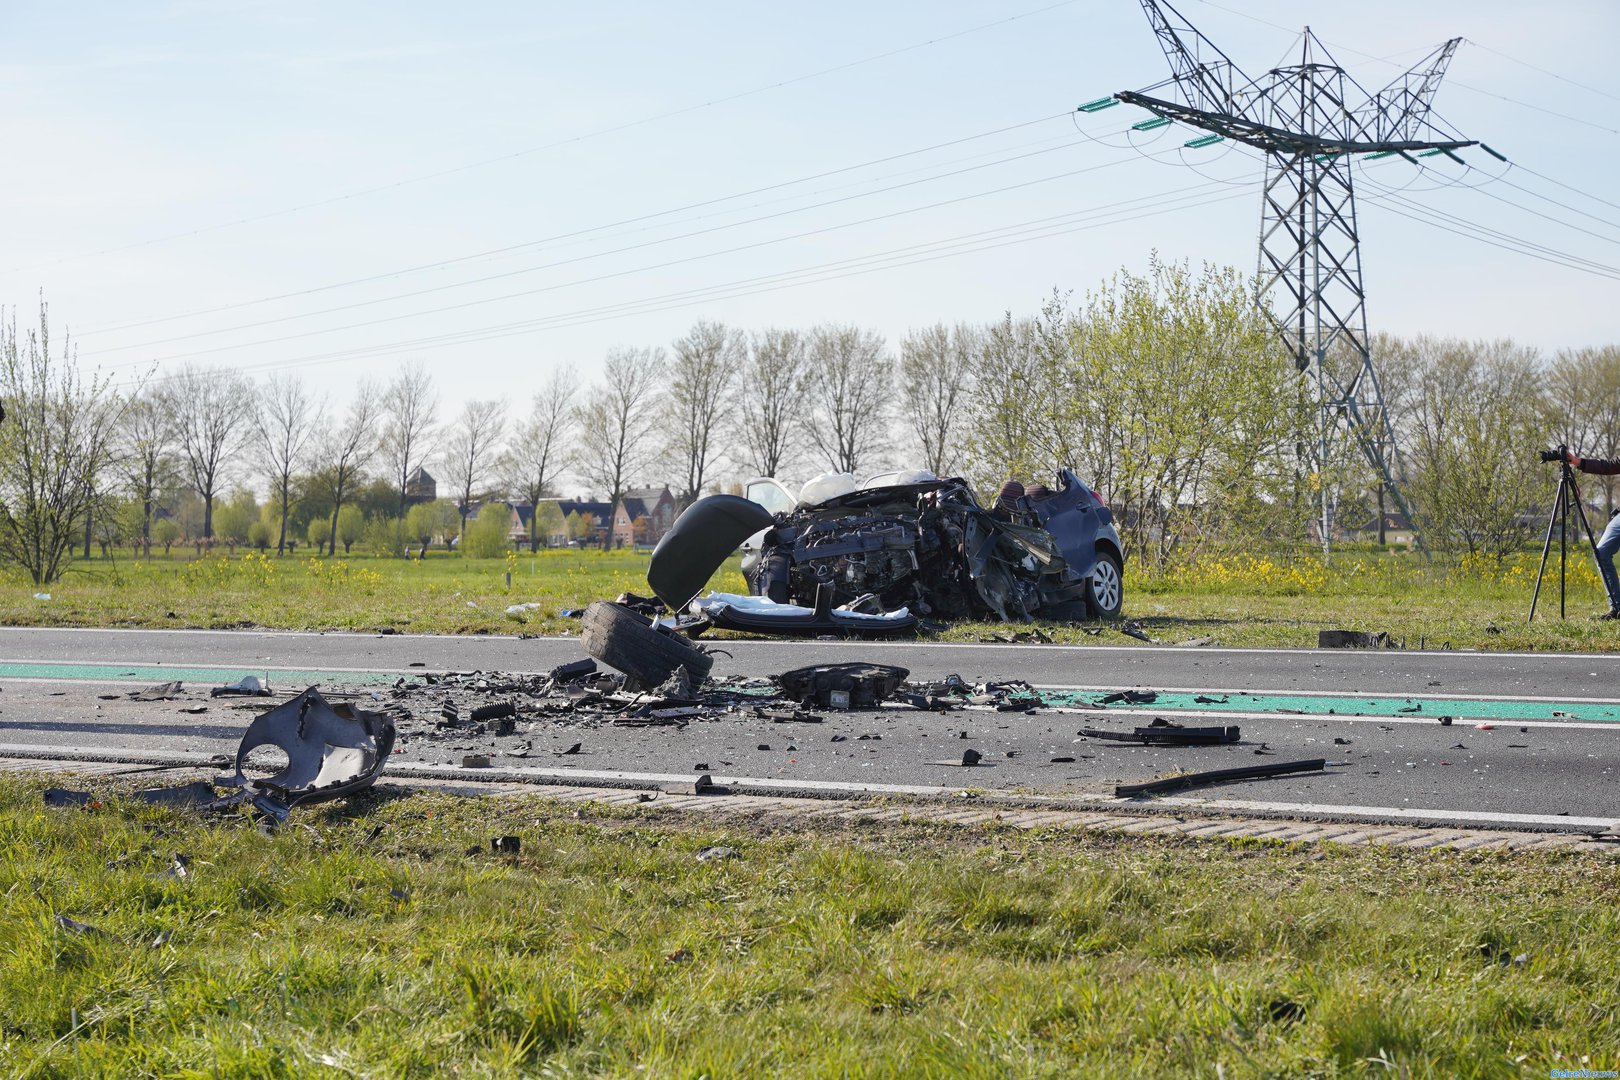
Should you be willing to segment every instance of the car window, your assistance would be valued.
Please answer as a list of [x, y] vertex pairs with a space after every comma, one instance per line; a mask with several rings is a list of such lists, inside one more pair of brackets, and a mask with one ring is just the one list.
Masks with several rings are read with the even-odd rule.
[[757, 479], [749, 482], [745, 490], [747, 499], [762, 506], [773, 514], [790, 512], [794, 508], [795, 500], [780, 483], [773, 479]]

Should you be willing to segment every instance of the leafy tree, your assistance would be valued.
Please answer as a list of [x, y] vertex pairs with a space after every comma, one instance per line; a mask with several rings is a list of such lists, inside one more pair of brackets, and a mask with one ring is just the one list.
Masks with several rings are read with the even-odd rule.
[[380, 514], [367, 519], [362, 545], [373, 554], [381, 556], [400, 557], [405, 554], [407, 535], [404, 522], [398, 518], [387, 515]]
[[249, 529], [260, 519], [260, 509], [251, 492], [240, 489], [231, 495], [228, 501], [221, 503], [215, 511], [214, 521], [215, 537], [232, 546], [248, 542]]
[[266, 551], [270, 545], [273, 535], [270, 526], [261, 519], [254, 522], [249, 526], [246, 541], [251, 546], [261, 552]]
[[456, 535], [459, 525], [459, 512], [453, 502], [443, 499], [422, 503], [411, 507], [406, 516], [405, 531], [410, 538], [426, 547], [439, 538], [448, 546], [449, 540]]
[[477, 517], [463, 527], [462, 555], [478, 558], [498, 558], [508, 549], [510, 510], [503, 503], [491, 502], [482, 506]]
[[1417, 390], [1408, 421], [1413, 498], [1431, 547], [1500, 559], [1520, 547], [1534, 530], [1526, 513], [1549, 494], [1550, 483], [1535, 454], [1552, 439], [1554, 420], [1549, 414], [1535, 351], [1508, 341], [1474, 342], [1420, 337], [1410, 343]]
[[328, 517], [313, 518], [307, 525], [306, 536], [308, 542], [316, 547], [318, 554], [331, 554], [327, 546], [329, 540], [334, 534], [334, 526], [332, 520]]
[[154, 542], [162, 545], [165, 557], [169, 556], [172, 545], [179, 540], [182, 534], [179, 524], [172, 518], [165, 517], [156, 519], [151, 525], [151, 536]]
[[366, 531], [366, 518], [358, 506], [347, 505], [340, 510], [337, 517], [335, 532], [336, 539], [343, 545], [345, 554], [349, 554], [353, 544], [362, 539]]
[[558, 534], [567, 535], [567, 523], [557, 503], [547, 500], [537, 503], [531, 518], [531, 535], [538, 537], [549, 546], [550, 538]]
[[14, 311], [8, 321], [0, 314], [0, 395], [5, 407], [5, 418], [0, 423], [0, 557], [21, 567], [36, 585], [50, 584], [61, 575], [76, 537], [84, 527], [101, 474], [111, 461], [118, 402], [110, 386], [99, 378], [84, 381], [70, 348], [52, 358], [47, 305], [40, 303], [38, 329], [19, 337]]

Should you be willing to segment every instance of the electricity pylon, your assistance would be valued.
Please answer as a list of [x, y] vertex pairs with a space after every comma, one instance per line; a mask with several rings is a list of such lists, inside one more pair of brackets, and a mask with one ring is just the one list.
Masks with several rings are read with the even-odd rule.
[[1357, 154], [1370, 158], [1447, 154], [1475, 143], [1452, 135], [1430, 117], [1430, 103], [1461, 38], [1453, 38], [1377, 93], [1367, 93], [1332, 57], [1308, 27], [1303, 32], [1299, 63], [1271, 69], [1259, 80], [1248, 76], [1165, 0], [1140, 0], [1172, 69], [1171, 78], [1142, 90], [1114, 95], [1120, 100], [1211, 133], [1188, 144], [1202, 146], [1225, 137], [1262, 150], [1266, 163], [1259, 251], [1259, 290], [1299, 371], [1312, 383], [1320, 413], [1316, 466], [1320, 489], [1320, 527], [1324, 551], [1330, 547], [1337, 501], [1329, 476], [1341, 432], [1354, 440], [1399, 510], [1417, 527], [1405, 497], [1402, 461], [1369, 351], [1363, 280], [1351, 169]]

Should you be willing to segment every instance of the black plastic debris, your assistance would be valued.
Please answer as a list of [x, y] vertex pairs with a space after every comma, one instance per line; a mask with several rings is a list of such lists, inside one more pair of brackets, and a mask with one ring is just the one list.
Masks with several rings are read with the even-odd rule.
[[907, 669], [893, 666], [855, 663], [815, 665], [792, 670], [776, 677], [775, 681], [789, 699], [804, 705], [830, 709], [853, 709], [874, 707], [891, 696], [910, 673]]
[[596, 673], [598, 669], [595, 660], [590, 658], [585, 658], [580, 660], [558, 666], [550, 671], [549, 678], [552, 684], [559, 685], [576, 682]]
[[[180, 786], [143, 789], [127, 797], [148, 804], [190, 809], [222, 808], [226, 805], [235, 805], [237, 800], [220, 798], [212, 785], [205, 781], [196, 781]], [[44, 806], [55, 808], [93, 807], [100, 804], [101, 797], [91, 792], [68, 789], [50, 788], [43, 793]]]
[[[343, 797], [372, 786], [393, 749], [395, 730], [393, 721], [384, 714], [357, 709], [347, 703], [331, 706], [314, 686], [253, 720], [237, 750], [234, 775], [219, 778], [219, 786], [236, 788], [246, 793], [254, 806], [277, 821], [284, 820], [290, 807]], [[245, 772], [251, 752], [265, 746], [273, 746], [285, 753], [288, 765], [278, 773], [265, 779], [250, 779]]]
[[1153, 691], [1147, 691], [1127, 690], [1106, 695], [1098, 700], [1098, 704], [1106, 705], [1119, 703], [1130, 704], [1150, 704], [1157, 701], [1158, 693]]
[[1388, 632], [1372, 632], [1337, 629], [1319, 631], [1318, 640], [1318, 648], [1365, 648], [1394, 647]]
[[1171, 746], [1188, 746], [1230, 744], [1240, 741], [1241, 735], [1239, 726], [1185, 727], [1170, 725], [1136, 727], [1130, 732], [1090, 728], [1080, 729], [1079, 734], [1085, 737], [1150, 745]]
[[57, 926], [72, 933], [95, 937], [108, 937], [107, 933], [99, 928], [92, 925], [61, 914], [56, 914], [54, 920]]
[[182, 689], [182, 681], [171, 681], [152, 686], [129, 694], [129, 700], [147, 702], [177, 699], [181, 695]]
[[1147, 794], [1157, 794], [1192, 787], [1263, 778], [1281, 775], [1325, 770], [1327, 763], [1324, 758], [1191, 773], [1142, 783], [1117, 785], [1115, 789], [1115, 797], [1129, 797]]
[[755, 716], [761, 719], [767, 719], [777, 723], [824, 723], [824, 717], [799, 708], [789, 707], [757, 707], [754, 712]]
[[505, 701], [475, 708], [470, 712], [470, 717], [473, 722], [484, 722], [516, 715], [516, 706], [510, 701]]

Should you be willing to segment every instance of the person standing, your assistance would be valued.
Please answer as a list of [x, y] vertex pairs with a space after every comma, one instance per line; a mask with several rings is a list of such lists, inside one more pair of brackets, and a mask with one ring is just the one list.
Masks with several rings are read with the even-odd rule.
[[[1596, 557], [1610, 607], [1608, 612], [1598, 617], [1605, 620], [1620, 620], [1620, 576], [1617, 576], [1615, 558], [1620, 549], [1620, 511], [1611, 516], [1595, 548]], [[1584, 458], [1565, 448], [1564, 456], [1568, 464], [1584, 473], [1595, 475], [1620, 475], [1620, 460]]]

